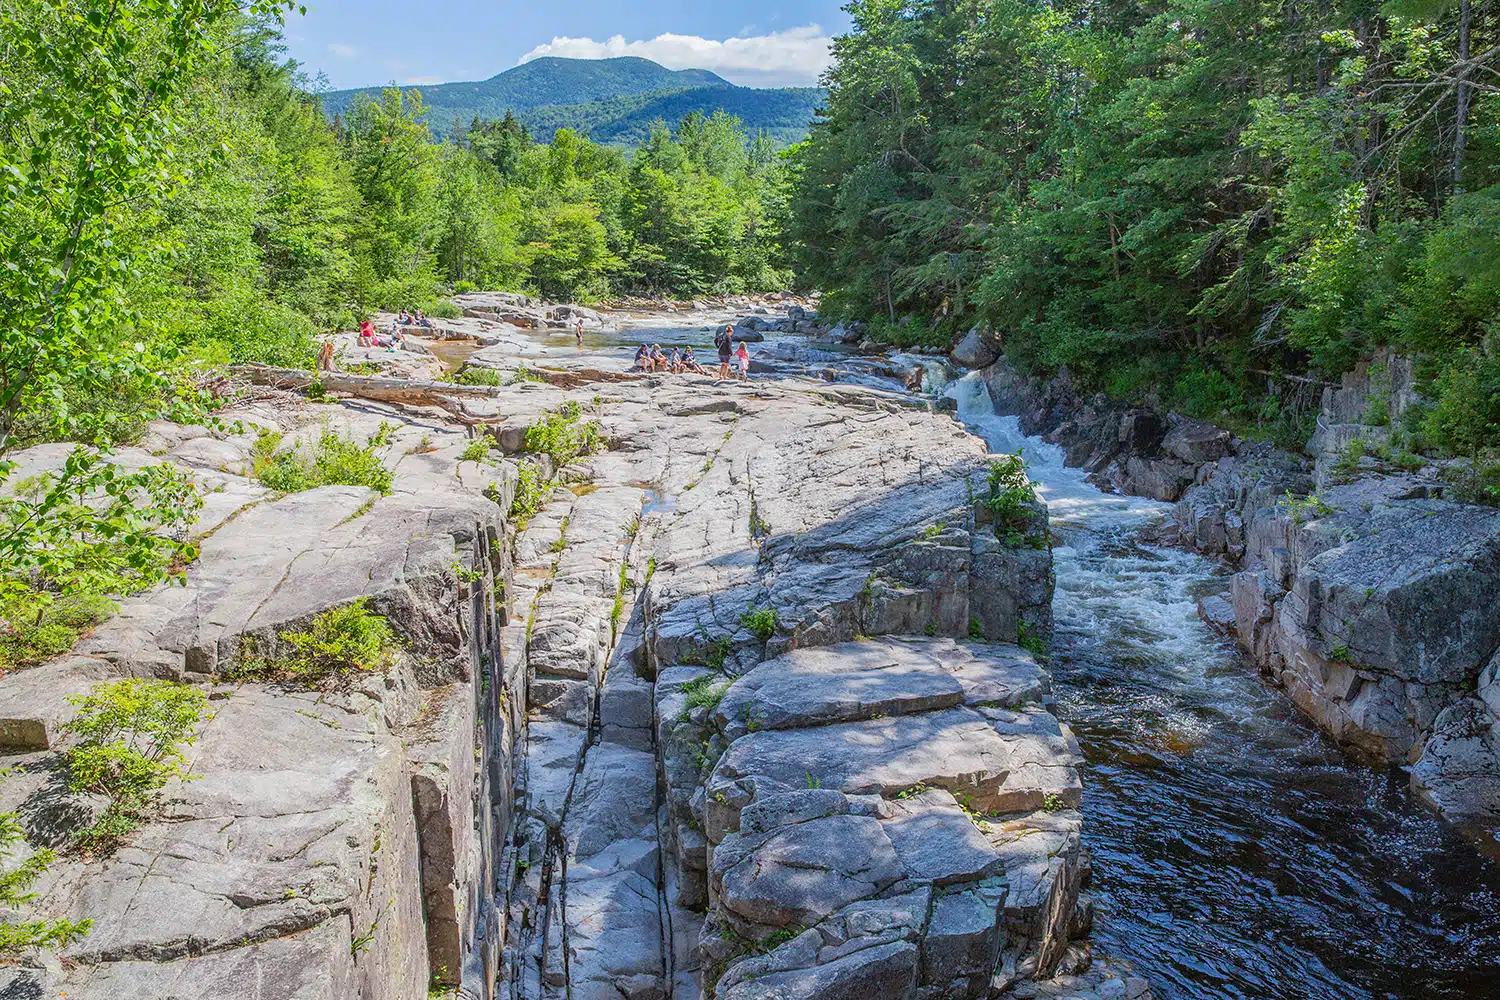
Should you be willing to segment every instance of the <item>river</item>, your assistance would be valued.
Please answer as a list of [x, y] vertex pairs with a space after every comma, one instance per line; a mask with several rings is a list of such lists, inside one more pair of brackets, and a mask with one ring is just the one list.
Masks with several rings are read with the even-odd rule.
[[949, 388], [966, 423], [998, 453], [1023, 449], [1057, 534], [1054, 663], [1059, 715], [1075, 730], [1085, 754], [1086, 840], [1094, 854], [1095, 946], [1135, 965], [1162, 999], [1500, 998], [1500, 869], [1407, 797], [1404, 775], [1354, 765], [1197, 617], [1195, 598], [1224, 589], [1224, 568], [1199, 556], [1140, 543], [1141, 528], [1171, 513], [1164, 503], [1105, 494], [1063, 463], [1061, 450], [1021, 434], [1016, 417], [997, 417], [983, 385], [973, 375]]

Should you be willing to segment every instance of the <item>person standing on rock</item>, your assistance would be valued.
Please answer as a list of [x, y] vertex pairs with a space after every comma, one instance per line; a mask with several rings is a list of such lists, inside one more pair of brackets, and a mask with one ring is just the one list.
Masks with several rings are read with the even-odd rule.
[[741, 379], [748, 379], [750, 359], [746, 342], [742, 340], [739, 344], [734, 356], [738, 362], [738, 366]]
[[729, 364], [732, 353], [732, 346], [733, 326], [725, 325], [715, 337], [715, 345], [717, 349], [719, 361], [719, 378], [724, 379], [730, 378]]
[[582, 316], [576, 318], [576, 324], [575, 331], [577, 346], [579, 350], [583, 350], [583, 336], [584, 322]]

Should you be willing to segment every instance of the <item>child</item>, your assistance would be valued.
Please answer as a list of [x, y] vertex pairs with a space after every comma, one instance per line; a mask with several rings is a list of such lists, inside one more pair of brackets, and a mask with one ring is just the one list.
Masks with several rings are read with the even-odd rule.
[[750, 359], [745, 341], [740, 341], [735, 354], [738, 364], [741, 379], [747, 379]]

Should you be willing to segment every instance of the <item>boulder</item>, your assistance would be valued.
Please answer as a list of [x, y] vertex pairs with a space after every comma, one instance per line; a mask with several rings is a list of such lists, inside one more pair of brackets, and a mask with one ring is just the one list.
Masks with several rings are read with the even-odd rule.
[[1228, 454], [1232, 437], [1229, 431], [1205, 422], [1179, 417], [1161, 442], [1162, 451], [1190, 465], [1198, 465], [1215, 461]]
[[951, 350], [951, 357], [955, 364], [972, 369], [982, 369], [994, 364], [1000, 357], [1001, 349], [998, 339], [982, 331], [979, 327], [975, 327]]

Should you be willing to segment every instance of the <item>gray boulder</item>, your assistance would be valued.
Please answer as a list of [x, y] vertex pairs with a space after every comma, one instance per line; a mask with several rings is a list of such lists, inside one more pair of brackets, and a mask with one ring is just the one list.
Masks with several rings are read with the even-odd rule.
[[998, 339], [981, 331], [980, 327], [975, 327], [952, 349], [951, 357], [955, 364], [972, 369], [987, 368], [1000, 358], [1001, 349]]

